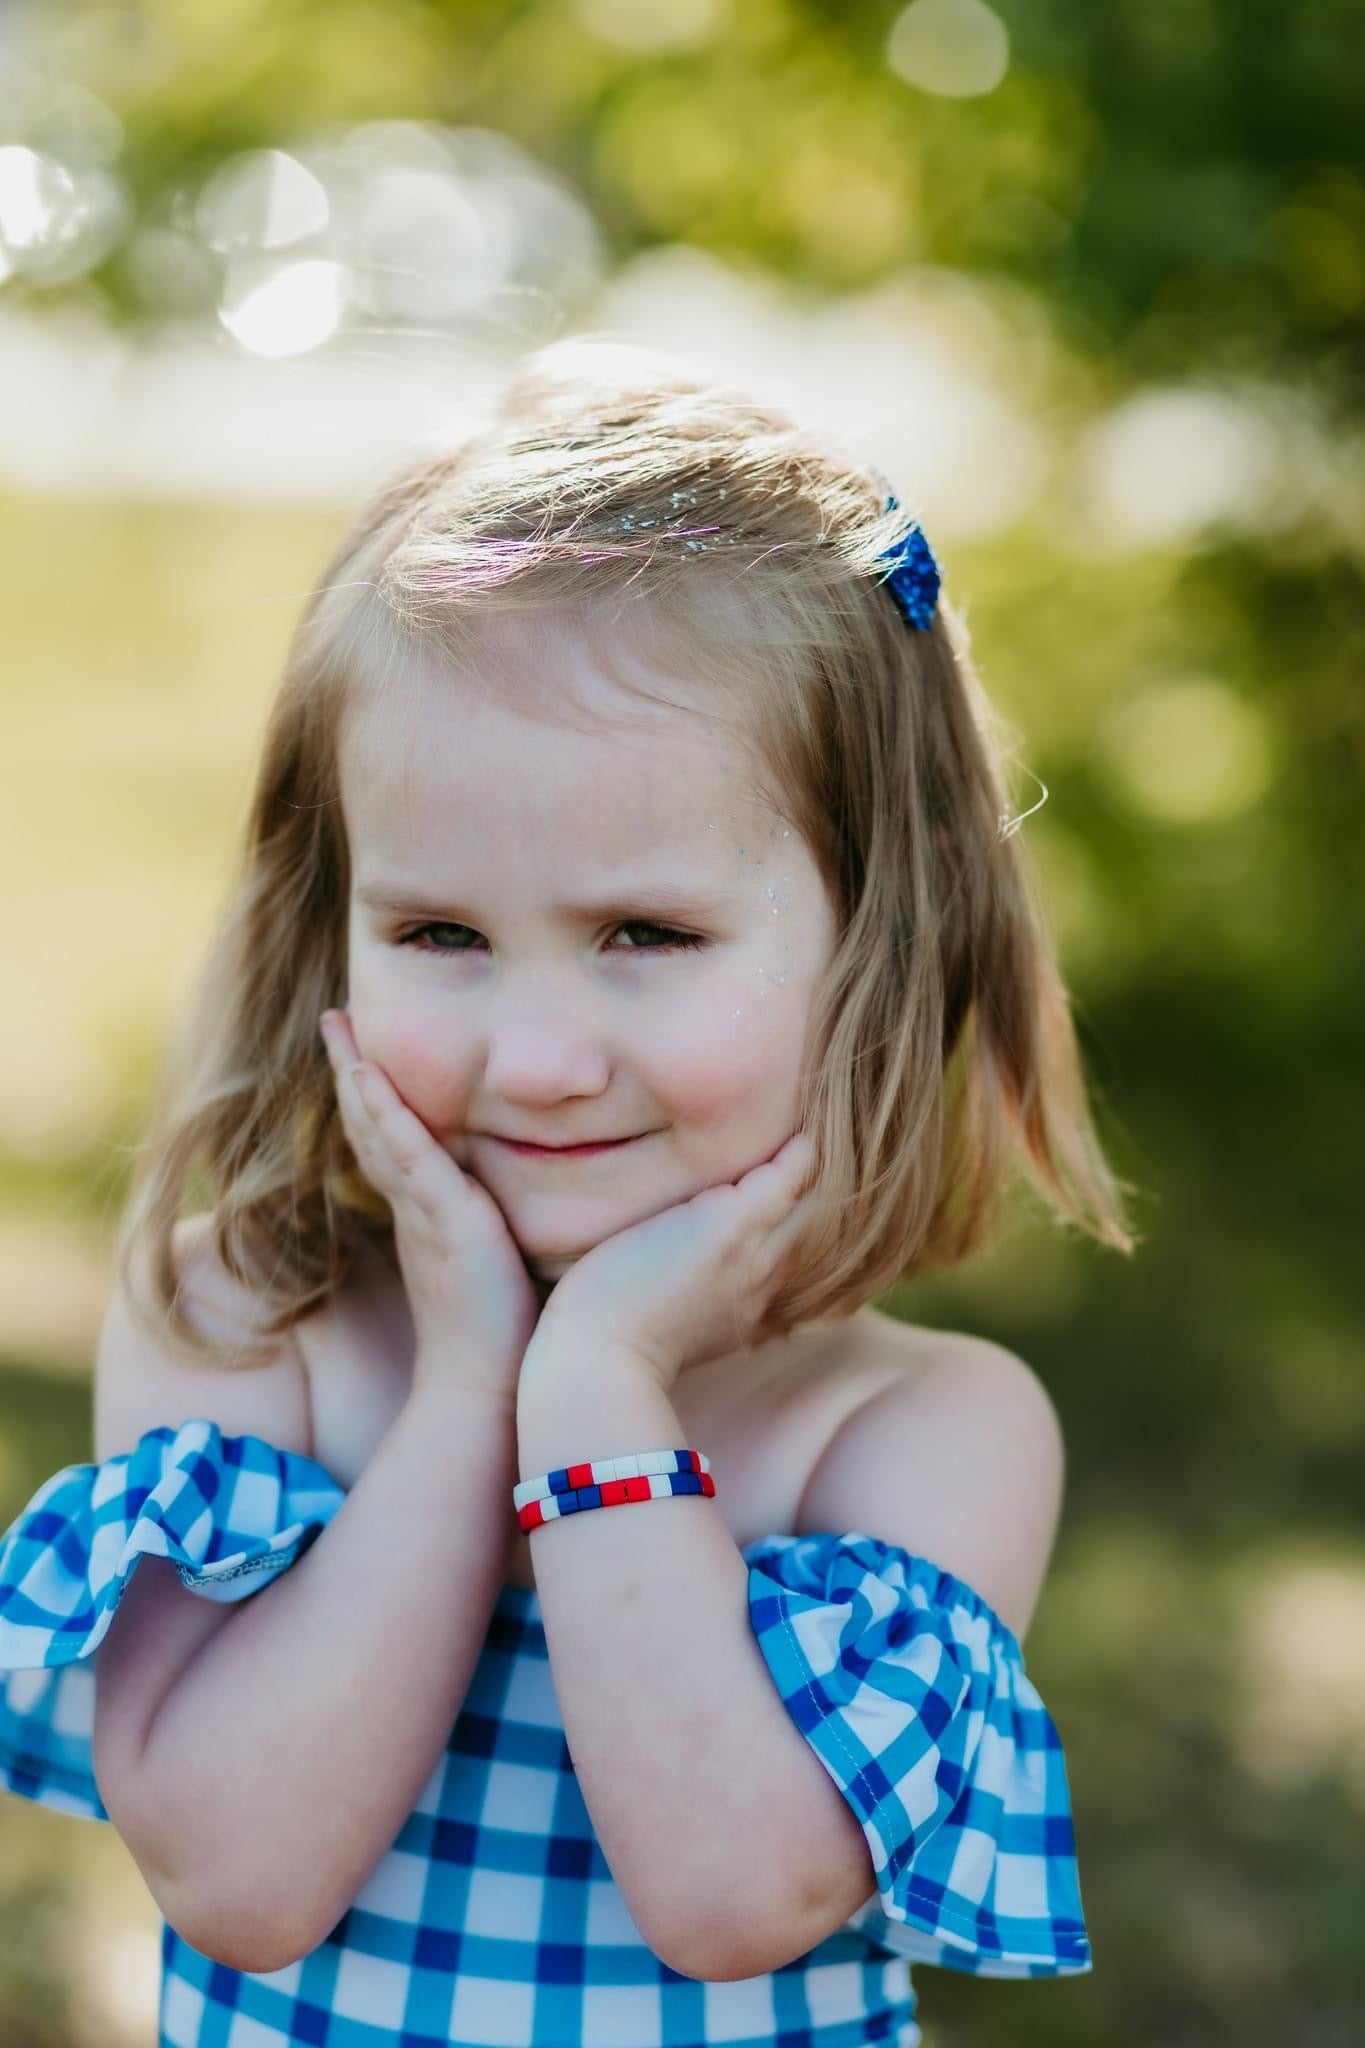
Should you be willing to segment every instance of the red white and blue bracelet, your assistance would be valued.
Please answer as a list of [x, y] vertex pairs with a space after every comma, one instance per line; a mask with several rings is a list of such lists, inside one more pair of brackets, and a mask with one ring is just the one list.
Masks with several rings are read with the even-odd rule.
[[519, 1483], [512, 1490], [521, 1530], [527, 1531], [569, 1514], [684, 1494], [715, 1496], [708, 1458], [696, 1450], [685, 1448], [636, 1453], [577, 1463]]

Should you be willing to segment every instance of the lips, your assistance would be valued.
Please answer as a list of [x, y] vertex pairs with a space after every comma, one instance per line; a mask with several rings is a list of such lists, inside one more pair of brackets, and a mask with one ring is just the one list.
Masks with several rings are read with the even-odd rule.
[[618, 1149], [622, 1146], [635, 1141], [634, 1137], [563, 1147], [549, 1147], [498, 1137], [494, 1141], [523, 1156], [549, 1160], [558, 1159], [583, 1158], [601, 1152]]

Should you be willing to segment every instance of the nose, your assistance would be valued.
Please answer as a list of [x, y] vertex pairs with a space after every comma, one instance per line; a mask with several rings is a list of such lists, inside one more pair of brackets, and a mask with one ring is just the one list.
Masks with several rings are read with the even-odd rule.
[[607, 1088], [613, 1061], [593, 1005], [565, 992], [561, 982], [550, 976], [527, 976], [516, 985], [508, 982], [490, 1006], [484, 1067], [485, 1087], [490, 1096], [507, 1101], [550, 1106], [569, 1097], [597, 1095]]

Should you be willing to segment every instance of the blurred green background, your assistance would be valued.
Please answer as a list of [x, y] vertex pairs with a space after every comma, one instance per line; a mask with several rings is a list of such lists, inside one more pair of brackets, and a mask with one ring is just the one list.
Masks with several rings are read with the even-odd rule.
[[[303, 595], [368, 482], [486, 374], [555, 332], [612, 324], [781, 385], [921, 507], [990, 693], [1018, 736], [1018, 806], [1043, 875], [1111, 1159], [1139, 1189], [1132, 1261], [1069, 1239], [1023, 1201], [991, 1256], [884, 1302], [911, 1319], [995, 1336], [1035, 1364], [1068, 1435], [1067, 1513], [1027, 1656], [1067, 1746], [1094, 1974], [1026, 1987], [916, 1971], [927, 2048], [1346, 2048], [1365, 2039], [1365, 1285], [1360, 1245], [1362, 910], [1365, 198], [1357, 151], [1365, 68], [1358, 6], [1318, 0], [1275, 11], [1193, 0], [828, 4], [828, 0], [483, 0], [168, 0], [146, 7], [10, 9], [0, 21], [0, 848], [7, 999], [0, 1014], [0, 1527], [58, 1465], [89, 1457], [89, 1367], [131, 1155], [174, 1006], [188, 990], [234, 856], [259, 729]], [[0, 2036], [8, 2048], [113, 2048], [154, 2038], [155, 1911], [114, 1831], [0, 1799]]]

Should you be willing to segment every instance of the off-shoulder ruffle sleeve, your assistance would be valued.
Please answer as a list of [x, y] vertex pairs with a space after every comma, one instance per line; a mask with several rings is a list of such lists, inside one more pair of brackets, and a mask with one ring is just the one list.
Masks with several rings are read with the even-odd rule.
[[296, 1561], [343, 1502], [345, 1493], [320, 1463], [251, 1435], [225, 1436], [211, 1420], [195, 1419], [146, 1431], [132, 1450], [97, 1463], [72, 1464], [45, 1480], [0, 1541], [0, 1787], [26, 1799], [89, 1819], [108, 1820], [93, 1774], [94, 1653], [108, 1631], [128, 1581], [144, 1555], [168, 1558], [191, 1591], [216, 1602], [240, 1601]]
[[859, 1532], [766, 1537], [746, 1546], [750, 1622], [785, 1707], [856, 1815], [870, 1849], [877, 1890], [846, 1924], [894, 1954], [987, 1977], [1049, 1977], [1084, 1973], [1093, 1967], [1080, 1897], [1066, 1765], [1056, 1726], [1026, 1674], [1019, 1640], [973, 1588], [922, 1557]]

